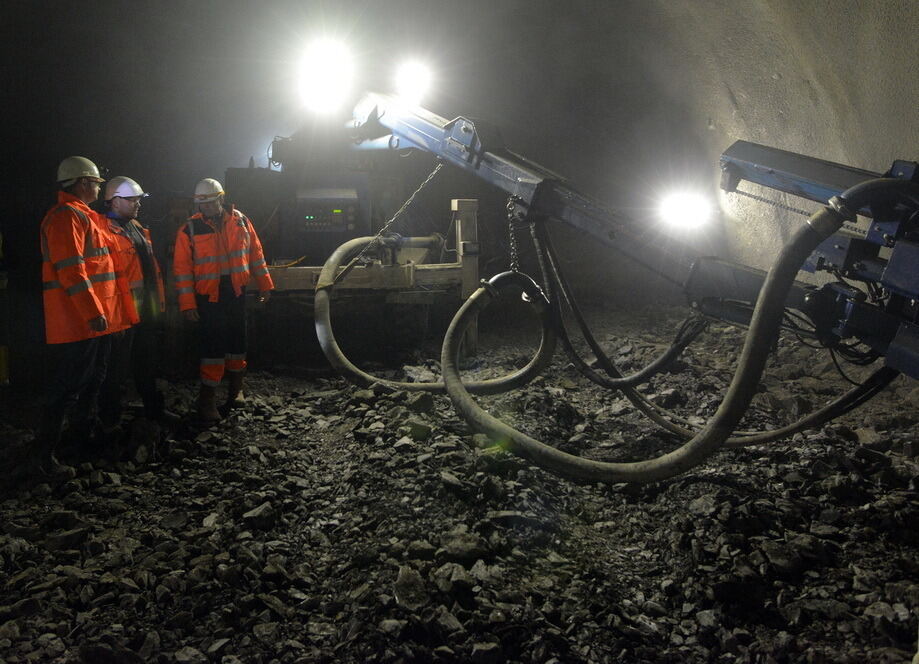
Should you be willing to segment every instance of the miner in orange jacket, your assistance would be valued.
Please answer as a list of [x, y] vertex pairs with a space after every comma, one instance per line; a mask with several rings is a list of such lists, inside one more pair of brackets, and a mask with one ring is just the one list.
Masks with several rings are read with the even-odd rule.
[[105, 188], [106, 220], [114, 241], [113, 258], [116, 269], [127, 283], [131, 294], [129, 302], [140, 322], [121, 333], [113, 336], [112, 348], [107, 377], [101, 389], [99, 417], [109, 435], [117, 433], [122, 411], [122, 398], [124, 382], [129, 371], [133, 376], [135, 387], [143, 402], [145, 419], [156, 422], [163, 421], [165, 415], [164, 396], [156, 386], [157, 360], [157, 330], [165, 308], [163, 280], [159, 265], [154, 255], [150, 232], [136, 220], [141, 204], [141, 199], [148, 196], [136, 181], [123, 175], [110, 179]]
[[63, 160], [58, 169], [58, 201], [45, 216], [40, 227], [44, 311], [47, 342], [50, 346], [52, 374], [46, 392], [34, 459], [38, 472], [50, 472], [56, 464], [54, 451], [60, 439], [64, 421], [68, 416], [75, 439], [82, 444], [88, 441], [95, 423], [98, 393], [105, 376], [112, 334], [127, 328], [133, 321], [133, 315], [125, 307], [125, 291], [120, 286], [111, 254], [113, 241], [103, 220], [87, 206], [98, 198], [101, 177], [95, 164], [83, 157], [74, 156]]
[[260, 302], [267, 301], [274, 286], [256, 232], [248, 218], [237, 209], [224, 207], [224, 194], [221, 184], [215, 179], [207, 178], [198, 182], [195, 191], [195, 200], [199, 210], [177, 231], [173, 268], [180, 309], [189, 321], [199, 323], [200, 391], [197, 403], [199, 419], [207, 423], [221, 418], [216, 406], [216, 388], [222, 380], [225, 370], [228, 375], [228, 391], [225, 409], [231, 409], [241, 403], [243, 378], [246, 367], [246, 337], [245, 290], [252, 277], [257, 282]]

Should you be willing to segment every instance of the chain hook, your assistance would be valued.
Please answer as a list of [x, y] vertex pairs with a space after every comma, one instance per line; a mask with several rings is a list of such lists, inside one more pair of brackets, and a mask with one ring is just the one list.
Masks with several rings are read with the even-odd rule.
[[525, 220], [526, 214], [523, 208], [521, 199], [515, 195], [508, 196], [506, 207], [507, 213], [508, 233], [510, 256], [509, 270], [513, 272], [520, 272], [518, 245], [516, 229], [515, 225]]

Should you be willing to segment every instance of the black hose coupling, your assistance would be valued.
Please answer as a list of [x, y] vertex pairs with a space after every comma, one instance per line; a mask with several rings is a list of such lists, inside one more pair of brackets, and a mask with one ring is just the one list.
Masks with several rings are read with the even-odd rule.
[[831, 208], [845, 220], [852, 221], [856, 221], [856, 211], [850, 208], [846, 200], [839, 195], [836, 195], [829, 199], [828, 203]]
[[492, 299], [497, 299], [500, 294], [499, 289], [488, 280], [482, 279], [480, 282], [480, 288], [484, 290], [488, 295]]
[[[807, 219], [807, 224], [813, 232], [823, 239], [827, 238], [840, 229], [847, 218], [846, 214], [830, 207], [824, 207], [816, 212]], [[839, 205], [846, 210], [845, 201], [840, 201]]]
[[851, 187], [837, 196], [833, 197], [829, 202], [839, 214], [846, 215], [846, 218], [854, 218], [856, 212], [880, 203], [906, 202], [913, 206], [919, 205], [919, 183], [898, 178], [876, 178], [862, 182]]
[[378, 241], [378, 246], [387, 249], [396, 249], [400, 247], [404, 239], [403, 236], [397, 233], [388, 233], [388, 234], [381, 236]]

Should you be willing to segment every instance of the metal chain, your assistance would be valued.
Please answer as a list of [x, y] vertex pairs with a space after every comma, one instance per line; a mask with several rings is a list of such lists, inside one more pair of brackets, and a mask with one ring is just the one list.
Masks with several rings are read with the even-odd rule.
[[433, 170], [411, 195], [408, 197], [399, 209], [383, 226], [374, 237], [372, 241], [363, 248], [356, 258], [357, 261], [362, 258], [365, 253], [371, 249], [405, 211], [413, 201], [418, 194], [424, 189], [440, 170], [443, 166], [443, 162], [439, 162]]
[[364, 246], [361, 250], [335, 278], [333, 284], [349, 272], [354, 265], [363, 259], [366, 253], [378, 243], [380, 239], [411, 204], [415, 198], [429, 183], [442, 168], [444, 162], [438, 162], [438, 164], [426, 178], [410, 196], [405, 201], [399, 209], [383, 226], [372, 239], [369, 243]]
[[510, 254], [510, 263], [509, 267], [511, 272], [519, 272], [519, 254], [515, 222], [519, 220], [519, 214], [517, 210], [518, 197], [512, 195], [508, 199], [506, 207], [507, 212], [508, 234]]
[[793, 213], [801, 215], [806, 217], [810, 217], [812, 213], [806, 211], [802, 209], [793, 207], [755, 194], [735, 189], [734, 193], [778, 208]]

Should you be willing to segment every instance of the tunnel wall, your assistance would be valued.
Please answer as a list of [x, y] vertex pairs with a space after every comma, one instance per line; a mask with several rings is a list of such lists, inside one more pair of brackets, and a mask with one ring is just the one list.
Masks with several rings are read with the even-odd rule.
[[[38, 381], [37, 360], [43, 348], [38, 222], [55, 198], [51, 174], [64, 154], [86, 154], [119, 173], [129, 173], [154, 194], [141, 221], [157, 226], [156, 201], [189, 194], [195, 180], [246, 164], [275, 135], [291, 135], [304, 121], [288, 73], [296, 48], [322, 27], [347, 38], [365, 64], [388, 73], [359, 81], [356, 89], [390, 90], [389, 66], [406, 53], [428, 59], [436, 71], [435, 92], [423, 104], [444, 117], [460, 115], [489, 121], [503, 132], [507, 146], [565, 176], [578, 187], [650, 227], [659, 196], [672, 187], [690, 185], [717, 195], [718, 155], [736, 140], [744, 139], [881, 172], [895, 159], [916, 159], [919, 119], [915, 111], [919, 63], [911, 38], [919, 32], [919, 3], [912, 0], [569, 0], [412, 0], [254, 3], [225, 0], [216, 14], [211, 3], [177, 2], [172, 13], [156, 3], [133, 7], [135, 31], [112, 30], [105, 17], [118, 15], [116, 2], [101, 2], [89, 13], [76, 6], [15, 0], [11, 5], [8, 80], [6, 187], [0, 224], [9, 279], [9, 343], [20, 380]], [[555, 228], [563, 264], [579, 294], [652, 306], [679, 293], [593, 240], [563, 227]], [[720, 254], [765, 269], [801, 217], [733, 196], [719, 196], [723, 216], [705, 235], [681, 237], [700, 253]], [[431, 217], [447, 228], [449, 198], [481, 197], [482, 238], [502, 235], [503, 197], [492, 200], [460, 178], [438, 182]], [[497, 240], [483, 247], [485, 273], [494, 273], [508, 265]], [[199, 25], [212, 23], [222, 38], [211, 43], [199, 38]]]
[[[707, 127], [704, 145], [713, 159], [734, 140], [743, 139], [880, 172], [886, 171], [894, 159], [916, 159], [919, 118], [914, 111], [919, 62], [910, 44], [919, 20], [919, 4], [913, 2], [875, 1], [670, 3], [660, 0], [657, 4], [667, 36], [667, 60], [678, 66], [670, 67], [659, 61], [654, 69], [662, 90], [673, 90], [689, 103], [688, 112], [696, 127]], [[731, 254], [740, 260], [765, 268], [789, 229], [801, 223], [800, 216], [776, 215], [775, 209], [728, 196], [722, 198]]]
[[[804, 217], [732, 195], [722, 195], [718, 189], [718, 156], [736, 140], [742, 139], [879, 172], [887, 170], [894, 159], [916, 159], [919, 117], [912, 109], [917, 89], [919, 61], [910, 42], [919, 27], [919, 3], [904, 0], [742, 1], [708, 0], [703, 2], [645, 1], [572, 3], [566, 12], [554, 11], [554, 3], [503, 3], [499, 19], [483, 29], [497, 41], [501, 30], [534, 48], [511, 50], [499, 66], [505, 69], [504, 81], [514, 81], [513, 102], [495, 102], [485, 113], [519, 121], [503, 123], [510, 144], [527, 146], [527, 155], [543, 161], [643, 223], [653, 223], [655, 202], [666, 189], [686, 185], [706, 188], [720, 203], [722, 218], [703, 238], [681, 237], [704, 253], [717, 253], [767, 269], [783, 241]], [[569, 242], [580, 249], [573, 265], [578, 279], [588, 291], [603, 295], [612, 283], [622, 283], [628, 270], [615, 256], [573, 238]], [[775, 200], [814, 210], [814, 206], [771, 192], [763, 192]], [[616, 288], [620, 297], [636, 291]], [[493, 100], [507, 98], [496, 88]]]

